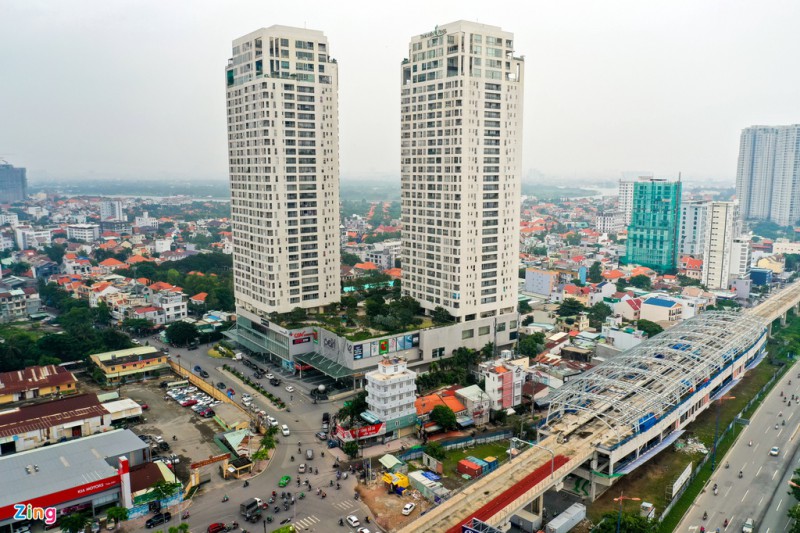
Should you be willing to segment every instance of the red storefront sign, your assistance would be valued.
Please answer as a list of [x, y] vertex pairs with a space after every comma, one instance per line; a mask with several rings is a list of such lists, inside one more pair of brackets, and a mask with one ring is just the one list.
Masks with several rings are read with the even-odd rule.
[[385, 423], [382, 423], [365, 426], [355, 429], [346, 430], [340, 426], [337, 425], [336, 430], [336, 437], [345, 442], [364, 439], [385, 434], [386, 430]]
[[[17, 502], [19, 504], [31, 504], [32, 507], [39, 507], [43, 508], [56, 507], [61, 504], [108, 490], [121, 484], [119, 476], [114, 476], [84, 484], [79, 486], [48, 494], [30, 500]], [[15, 511], [14, 504], [0, 508], [0, 520], [5, 520], [9, 519], [13, 516]], [[46, 488], [47, 484], [44, 480], [41, 488]]]

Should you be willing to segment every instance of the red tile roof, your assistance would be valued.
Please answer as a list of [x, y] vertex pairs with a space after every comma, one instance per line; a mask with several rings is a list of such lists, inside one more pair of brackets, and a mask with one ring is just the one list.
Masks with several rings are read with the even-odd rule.
[[28, 367], [22, 370], [0, 373], [0, 394], [10, 394], [45, 387], [50, 387], [64, 385], [70, 383], [76, 383], [76, 378], [67, 370], [62, 367], [54, 365]]

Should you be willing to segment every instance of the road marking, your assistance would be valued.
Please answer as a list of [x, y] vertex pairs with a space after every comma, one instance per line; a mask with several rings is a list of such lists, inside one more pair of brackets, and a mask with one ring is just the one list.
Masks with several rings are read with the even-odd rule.
[[757, 443], [754, 448], [754, 451], [757, 449], [760, 443]]
[[764, 465], [760, 466], [756, 474], [757, 477], [760, 473], [763, 467], [763, 466]]
[[775, 477], [778, 472], [777, 469], [773, 474], [771, 478], [773, 481]]
[[743, 502], [746, 498], [749, 492], [749, 488], [745, 493], [741, 501]]
[[792, 418], [793, 414], [793, 411], [787, 418], [787, 420], [790, 420]]
[[776, 508], [776, 512], [779, 511], [780, 508], [782, 503], [783, 499], [781, 499], [778, 504]]
[[725, 497], [727, 497], [730, 492], [732, 488], [733, 487], [729, 487], [725, 493]]
[[762, 495], [762, 497], [759, 501], [758, 505], [760, 506], [763, 501], [764, 497]]

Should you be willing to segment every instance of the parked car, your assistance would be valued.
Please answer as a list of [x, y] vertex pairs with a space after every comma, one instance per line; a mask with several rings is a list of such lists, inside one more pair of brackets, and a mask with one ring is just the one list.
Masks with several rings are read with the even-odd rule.
[[226, 526], [224, 523], [213, 523], [209, 525], [207, 529], [207, 533], [221, 533], [227, 531]]
[[267, 373], [265, 377], [270, 380], [272, 380], [275, 376], [271, 373]]
[[203, 370], [202, 369], [199, 365], [195, 365], [197, 366], [194, 366], [193, 370], [195, 373], [199, 373]]
[[267, 416], [266, 418], [270, 426], [277, 426], [279, 425], [277, 420], [273, 417], [271, 416]]
[[315, 434], [317, 438], [324, 441], [327, 440], [327, 433], [323, 432], [319, 432]]
[[406, 516], [410, 515], [412, 513], [416, 506], [416, 504], [412, 502], [410, 502], [405, 505], [402, 510], [402, 514]]
[[206, 418], [210, 418], [214, 416], [215, 416], [215, 412], [212, 408], [208, 408], [199, 414], [203, 417]]
[[146, 521], [146, 528], [150, 529], [158, 525], [163, 524], [171, 520], [171, 515], [168, 511], [163, 513], [159, 513], [153, 516]]
[[169, 451], [170, 449], [170, 445], [166, 442], [160, 442], [159, 445], [159, 449], [163, 451]]
[[346, 517], [346, 519], [347, 523], [352, 527], [358, 527], [360, 526], [360, 522], [356, 516], [354, 515], [350, 515]]
[[226, 385], [222, 382], [218, 382], [216, 386], [217, 388], [221, 390], [225, 390], [226, 389]]
[[305, 473], [306, 471], [306, 467], [305, 463], [301, 463], [298, 467], [298, 473], [301, 474]]
[[201, 377], [205, 379], [207, 379], [209, 376], [208, 372], [207, 372], [204, 370], [203, 369], [200, 373]]
[[329, 425], [327, 422], [323, 422], [322, 425], [321, 429], [323, 432], [327, 432], [329, 429]]
[[188, 399], [181, 402], [181, 406], [185, 407], [190, 406], [196, 405], [197, 404], [197, 400], [193, 399]]

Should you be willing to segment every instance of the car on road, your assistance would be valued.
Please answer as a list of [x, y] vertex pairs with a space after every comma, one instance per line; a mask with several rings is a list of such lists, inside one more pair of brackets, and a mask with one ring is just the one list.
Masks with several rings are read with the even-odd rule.
[[275, 376], [271, 373], [267, 373], [265, 377], [270, 380], [274, 379]]
[[209, 525], [207, 529], [207, 533], [221, 533], [227, 531], [226, 526], [224, 523], [213, 523]]
[[359, 528], [356, 533], [370, 533], [370, 530], [367, 528]]
[[327, 440], [327, 433], [321, 431], [321, 432], [316, 433], [316, 437], [319, 439], [324, 441]]
[[775, 446], [770, 449], [769, 454], [771, 456], [778, 456], [780, 452], [780, 451], [779, 447]]
[[137, 339], [131, 339], [131, 342], [136, 345], [141, 345], [141, 341], [140, 341]]
[[171, 520], [171, 515], [168, 511], [163, 513], [159, 513], [153, 516], [145, 522], [146, 528], [150, 529], [158, 525], [163, 524]]
[[305, 473], [306, 471], [306, 465], [303, 463], [301, 463], [298, 467], [298, 473], [301, 474]]
[[287, 425], [285, 424], [281, 426], [281, 431], [283, 436], [288, 436], [290, 435], [290, 431]]
[[274, 386], [278, 386], [281, 384], [281, 380], [279, 378], [271, 377], [273, 378], [269, 378], [269, 380], [270, 384]]
[[295, 389], [294, 388], [293, 386], [288, 386], [284, 389], [288, 392], [291, 393], [293, 393]]
[[408, 503], [403, 507], [402, 512], [402, 514], [406, 516], [410, 515], [413, 511], [415, 509], [416, 505], [415, 503], [411, 502], [412, 503]]
[[329, 425], [327, 422], [323, 422], [321, 428], [322, 432], [327, 432], [329, 429]]
[[221, 390], [225, 390], [226, 389], [226, 385], [222, 382], [218, 382], [216, 385], [217, 388]]
[[360, 526], [360, 522], [356, 516], [354, 515], [350, 515], [346, 517], [346, 519], [347, 523], [352, 527], [358, 527]]
[[330, 419], [330, 415], [328, 412], [324, 412], [322, 416], [322, 422], [327, 423], [329, 423]]
[[196, 345], [191, 345], [186, 349], [189, 351], [197, 350], [198, 348], [198, 346]]
[[186, 399], [180, 403], [181, 406], [186, 407], [195, 405], [199, 402], [198, 401], [194, 399]]
[[209, 376], [208, 372], [204, 370], [201, 370], [200, 375], [202, 378], [207, 379]]
[[753, 518], [747, 518], [744, 523], [742, 528], [742, 532], [745, 533], [753, 533], [754, 531], [754, 522]]
[[202, 369], [199, 365], [195, 365], [197, 366], [194, 366], [193, 370], [195, 373], [199, 373], [203, 370]]
[[286, 475], [282, 477], [281, 478], [278, 485], [282, 488], [282, 487], [286, 487], [291, 481], [291, 476]]

